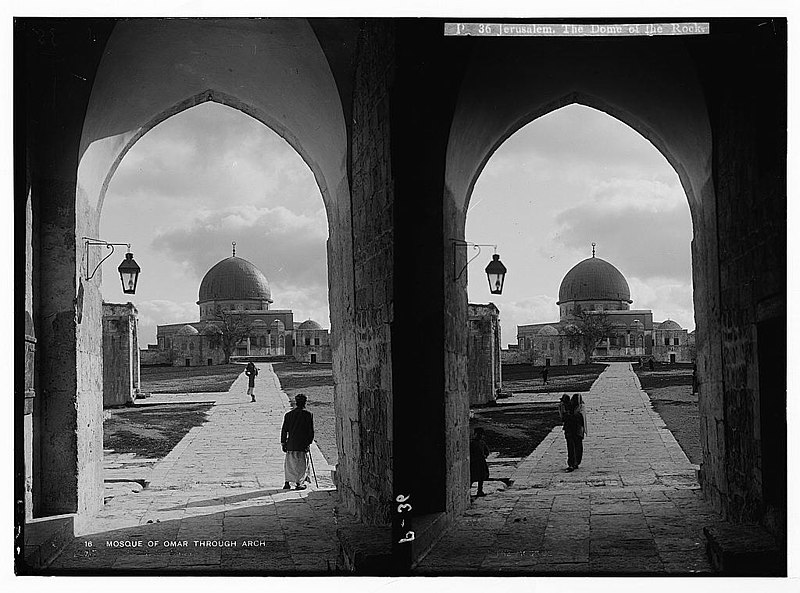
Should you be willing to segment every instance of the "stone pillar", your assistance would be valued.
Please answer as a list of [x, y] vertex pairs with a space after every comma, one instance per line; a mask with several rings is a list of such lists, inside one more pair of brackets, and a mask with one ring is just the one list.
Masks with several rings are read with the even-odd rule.
[[135, 399], [138, 386], [138, 340], [136, 335], [137, 325], [137, 311], [132, 303], [123, 304], [103, 303], [103, 407], [123, 406], [132, 403]]
[[[733, 521], [762, 521], [785, 545], [786, 525], [785, 482], [775, 490], [785, 494], [772, 499], [764, 496], [769, 484], [779, 484], [786, 476], [785, 459], [765, 469], [765, 449], [770, 459], [786, 452], [785, 432], [766, 450], [761, 420], [762, 409], [771, 408], [772, 399], [785, 397], [785, 369], [762, 376], [762, 349], [778, 347], [771, 352], [785, 352], [785, 332], [767, 332], [762, 336], [758, 328], [774, 321], [774, 328], [785, 328], [786, 302], [786, 92], [786, 22], [772, 21], [766, 29], [759, 22], [745, 21], [716, 46], [704, 65], [714, 145], [712, 176], [700, 209], [693, 210], [695, 237], [693, 244], [693, 271], [695, 282], [697, 369], [700, 380], [701, 440], [703, 451], [702, 483], [704, 494]], [[768, 426], [768, 440], [785, 431], [785, 403], [778, 400], [777, 415]]]
[[[394, 449], [391, 323], [394, 315], [393, 240], [393, 215], [394, 189], [390, 139], [390, 89], [394, 73], [394, 38], [392, 26], [383, 21], [370, 21], [362, 27], [353, 84], [350, 163], [351, 199], [341, 195], [336, 208], [329, 210], [330, 235], [328, 249], [334, 376], [339, 378], [335, 387], [338, 457], [336, 473], [337, 494], [341, 505], [366, 524], [386, 526], [390, 523], [394, 481], [392, 453]], [[344, 178], [336, 188], [337, 194], [343, 194], [347, 184]], [[354, 290], [352, 298], [345, 289], [346, 281]], [[351, 223], [353, 232], [344, 232]]]
[[101, 301], [97, 277], [88, 283], [85, 279], [85, 252], [81, 236], [96, 236], [98, 213], [90, 207], [85, 195], [76, 195], [81, 133], [94, 75], [104, 42], [113, 24], [107, 21], [85, 21], [75, 24], [44, 20], [26, 24], [20, 34], [24, 40], [26, 63], [19, 75], [20, 100], [34, 117], [28, 117], [25, 141], [29, 153], [31, 191], [39, 249], [33, 260], [33, 277], [38, 278], [38, 294], [33, 307], [37, 352], [35, 373], [38, 383], [33, 416], [33, 458], [40, 464], [34, 474], [34, 516], [79, 513], [79, 521], [102, 507], [102, 346]]

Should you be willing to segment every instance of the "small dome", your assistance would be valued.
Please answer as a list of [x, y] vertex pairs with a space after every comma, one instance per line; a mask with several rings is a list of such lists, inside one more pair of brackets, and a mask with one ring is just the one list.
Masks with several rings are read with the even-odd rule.
[[631, 303], [629, 286], [624, 277], [616, 267], [606, 261], [596, 257], [592, 257], [584, 260], [575, 265], [565, 276], [560, 287], [558, 304], [573, 301], [623, 301]]
[[270, 288], [267, 280], [263, 273], [254, 265], [248, 261], [238, 257], [232, 256], [217, 263], [205, 274], [200, 286], [198, 304], [210, 301], [231, 300], [255, 300], [272, 302]]
[[308, 319], [300, 324], [298, 328], [300, 330], [321, 330], [322, 328], [318, 322]]
[[669, 319], [659, 324], [659, 329], [666, 330], [682, 330], [681, 326], [676, 322]]
[[187, 324], [180, 328], [176, 333], [177, 336], [190, 336], [199, 335], [198, 330], [192, 326]]
[[538, 333], [539, 336], [553, 336], [558, 335], [558, 331], [553, 327], [549, 325], [547, 325], [540, 329]]

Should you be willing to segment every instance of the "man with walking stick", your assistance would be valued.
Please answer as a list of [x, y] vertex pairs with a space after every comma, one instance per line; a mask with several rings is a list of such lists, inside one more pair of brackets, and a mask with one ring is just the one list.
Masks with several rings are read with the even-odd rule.
[[281, 432], [281, 438], [282, 450], [286, 453], [284, 466], [285, 474], [285, 481], [283, 489], [290, 489], [290, 482], [295, 482], [295, 490], [302, 490], [306, 488], [305, 483], [308, 479], [308, 473], [309, 447], [314, 438], [313, 414], [305, 409], [307, 397], [302, 393], [295, 396], [295, 408], [285, 414]]

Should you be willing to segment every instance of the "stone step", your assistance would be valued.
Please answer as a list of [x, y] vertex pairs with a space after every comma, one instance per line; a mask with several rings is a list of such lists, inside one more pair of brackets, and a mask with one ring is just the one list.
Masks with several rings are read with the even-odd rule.
[[724, 576], [786, 576], [786, 558], [779, 550], [774, 539], [763, 527], [756, 525], [727, 525], [704, 527], [703, 531], [706, 538], [706, 547], [712, 567]]
[[17, 567], [17, 574], [35, 574], [42, 569], [48, 566], [74, 538], [74, 522], [75, 516], [71, 514], [32, 519], [24, 525], [24, 567]]

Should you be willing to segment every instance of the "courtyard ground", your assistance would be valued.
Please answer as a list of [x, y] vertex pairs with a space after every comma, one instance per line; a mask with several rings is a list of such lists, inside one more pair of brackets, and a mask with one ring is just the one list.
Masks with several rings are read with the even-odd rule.
[[242, 373], [228, 391], [215, 393], [161, 394], [136, 402], [134, 409], [158, 411], [152, 418], [153, 425], [161, 425], [173, 411], [200, 403], [210, 405], [204, 422], [192, 428], [164, 458], [133, 468], [125, 455], [105, 460], [106, 504], [90, 521], [76, 527], [76, 537], [48, 567], [49, 574], [260, 574], [329, 574], [335, 570], [338, 556], [333, 484], [328, 464], [315, 444], [310, 447], [315, 476], [304, 490], [283, 490], [285, 456], [280, 447], [280, 429], [284, 413], [288, 410], [287, 398], [269, 364], [260, 363], [258, 399], [253, 403], [246, 394], [247, 378]]
[[[703, 499], [696, 477], [696, 466], [691, 464], [642, 391], [628, 363], [610, 363], [602, 376], [584, 396], [589, 422], [582, 463], [577, 471], [565, 472], [566, 448], [561, 430], [556, 426], [530, 455], [517, 465], [506, 485], [489, 482], [486, 498], [474, 498], [471, 507], [459, 518], [416, 568], [416, 574], [441, 575], [503, 574], [508, 575], [680, 575], [713, 574], [705, 550], [703, 528], [721, 526], [722, 522]], [[535, 401], [549, 395], [530, 393], [514, 396], [523, 401]]]
[[642, 368], [634, 364], [634, 369], [644, 390], [648, 395], [656, 412], [660, 415], [692, 463], [699, 465], [702, 461], [702, 451], [700, 443], [700, 421], [697, 394], [692, 394], [692, 365], [688, 363], [678, 363], [674, 364], [656, 363], [652, 372], [646, 365]]
[[334, 386], [331, 363], [322, 363], [281, 362], [272, 364], [275, 373], [279, 379], [282, 389], [287, 395], [292, 405], [296, 394], [303, 393], [308, 397], [307, 409], [314, 414], [315, 441], [330, 465], [335, 466], [338, 460], [338, 456], [335, 433]]

